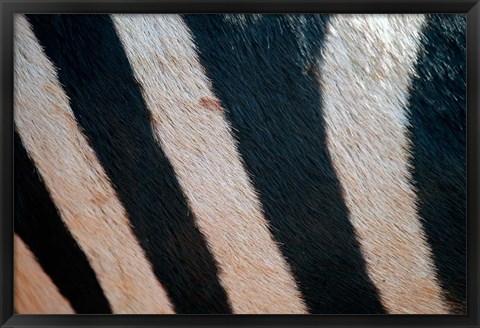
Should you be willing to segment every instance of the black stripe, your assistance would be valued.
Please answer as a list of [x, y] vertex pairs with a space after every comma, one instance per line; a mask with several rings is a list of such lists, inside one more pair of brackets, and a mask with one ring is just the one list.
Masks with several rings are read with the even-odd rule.
[[15, 219], [14, 224], [15, 231], [35, 255], [39, 263], [58, 288], [61, 293], [70, 303], [77, 313], [90, 314], [111, 314], [110, 306], [85, 255], [79, 247], [63, 223], [57, 210], [44, 184], [27, 154], [17, 133], [15, 133], [14, 148], [15, 171], [14, 200]]
[[434, 259], [439, 279], [448, 294], [449, 300], [457, 304], [458, 311], [465, 312], [466, 280], [466, 128], [466, 24], [465, 15], [431, 15], [428, 19], [428, 24], [421, 42], [423, 48], [419, 56], [416, 68], [417, 77], [413, 80], [410, 98], [410, 114], [413, 152], [414, 182], [418, 192], [420, 208], [419, 213], [423, 219], [424, 228], [433, 251]]
[[258, 192], [266, 215], [271, 224], [271, 230], [293, 270], [307, 304], [313, 313], [384, 313], [374, 286], [367, 275], [364, 262], [341, 193], [340, 186], [325, 145], [325, 132], [320, 89], [315, 77], [315, 59], [319, 56], [323, 41], [325, 25], [329, 17], [322, 15], [268, 15], [260, 18], [231, 16], [203, 15], [187, 15], [183, 17], [192, 31], [202, 63], [212, 81], [214, 91], [221, 101], [239, 140], [239, 149]]
[[113, 24], [109, 15], [29, 15], [29, 19], [48, 56], [59, 69], [59, 78], [67, 93], [74, 113], [113, 184], [121, 201], [126, 209], [136, 235], [147, 255], [159, 280], [165, 287], [178, 313], [230, 313], [231, 309], [225, 292], [219, 282], [217, 266], [204, 238], [196, 226], [194, 217], [190, 210], [170, 162], [156, 141], [151, 126], [151, 117]]

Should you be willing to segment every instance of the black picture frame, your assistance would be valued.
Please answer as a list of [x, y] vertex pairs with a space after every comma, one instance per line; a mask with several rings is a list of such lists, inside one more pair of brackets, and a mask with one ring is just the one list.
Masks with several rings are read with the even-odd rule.
[[[0, 118], [1, 126], [0, 197], [1, 219], [0, 278], [1, 284], [0, 327], [13, 327], [41, 326], [45, 327], [116, 326], [129, 327], [220, 326], [233, 325], [239, 327], [297, 326], [356, 327], [376, 326], [417, 327], [423, 326], [448, 327], [479, 327], [479, 294], [480, 265], [478, 212], [479, 162], [479, 106], [480, 10], [480, 2], [469, 0], [424, 0], [420, 1], [356, 0], [333, 0], [323, 1], [301, 0], [224, 1], [212, 0], [204, 1], [182, 0], [104, 0], [98, 1], [92, 0], [80, 1], [54, 0], [22, 1], [0, 0], [1, 69], [0, 92], [1, 103]], [[467, 15], [467, 141], [467, 186], [468, 204], [467, 241], [468, 271], [467, 315], [250, 315], [63, 315], [13, 315], [13, 101], [13, 14], [18, 13], [128, 13], [222, 13], [231, 12], [254, 13], [309, 13], [313, 12], [332, 13], [463, 13]]]

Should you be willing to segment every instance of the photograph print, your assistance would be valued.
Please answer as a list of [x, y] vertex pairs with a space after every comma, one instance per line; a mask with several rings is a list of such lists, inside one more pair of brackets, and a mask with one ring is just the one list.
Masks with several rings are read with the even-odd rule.
[[15, 14], [14, 27], [14, 312], [23, 314], [466, 314], [466, 16], [462, 14], [235, 14]]

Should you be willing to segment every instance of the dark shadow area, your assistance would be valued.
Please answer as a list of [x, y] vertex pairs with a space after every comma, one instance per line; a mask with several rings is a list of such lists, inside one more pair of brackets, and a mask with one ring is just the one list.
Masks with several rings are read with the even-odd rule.
[[365, 265], [356, 238], [326, 146], [320, 87], [315, 77], [316, 62], [323, 44], [325, 26], [328, 20], [327, 15], [266, 15], [261, 17], [222, 15], [185, 15], [184, 19], [192, 31], [200, 58], [213, 85], [213, 91], [220, 99], [239, 142], [239, 150], [257, 191], [272, 232], [293, 271], [302, 294], [312, 313], [384, 313], [375, 288], [366, 273]]
[[15, 132], [14, 143], [14, 161], [15, 165], [14, 180], [14, 230], [36, 257], [39, 263], [45, 272], [49, 276], [77, 313], [82, 314], [108, 314], [112, 312], [108, 302], [85, 255], [77, 244], [64, 224], [45, 186], [23, 146], [20, 136]]
[[450, 301], [456, 304], [459, 313], [465, 313], [466, 289], [466, 34], [466, 20], [464, 15], [430, 15], [421, 43], [423, 48], [419, 54], [416, 70], [417, 75], [412, 84], [409, 107], [411, 128], [413, 177], [419, 200], [419, 213], [423, 220], [423, 227], [432, 249], [438, 277]]
[[45, 48], [46, 53], [59, 70], [59, 78], [70, 100], [70, 104], [78, 122], [108, 175], [129, 216], [135, 233], [153, 267], [155, 273], [169, 295], [177, 313], [230, 313], [231, 309], [225, 292], [219, 282], [217, 265], [197, 227], [170, 162], [154, 137], [149, 113], [130, 65], [109, 15], [29, 15], [35, 34]]

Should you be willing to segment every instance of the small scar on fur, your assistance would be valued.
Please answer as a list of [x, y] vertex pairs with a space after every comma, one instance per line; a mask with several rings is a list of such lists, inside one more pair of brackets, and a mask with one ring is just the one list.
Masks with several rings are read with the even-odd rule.
[[203, 107], [212, 111], [222, 111], [222, 107], [220, 101], [210, 97], [201, 97], [200, 101], [200, 105]]

